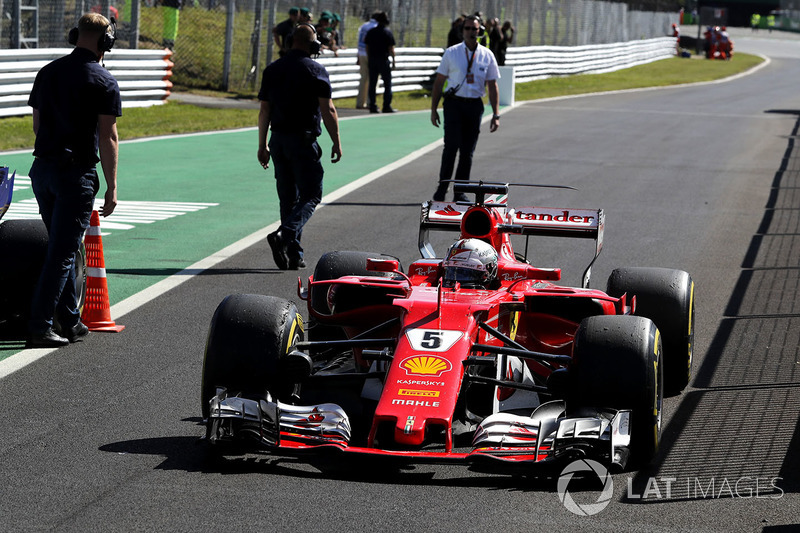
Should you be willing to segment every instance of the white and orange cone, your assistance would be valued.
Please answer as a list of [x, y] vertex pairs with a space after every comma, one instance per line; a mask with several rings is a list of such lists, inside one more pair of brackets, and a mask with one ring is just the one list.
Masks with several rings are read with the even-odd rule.
[[84, 242], [86, 250], [87, 280], [87, 293], [81, 319], [90, 331], [121, 332], [126, 326], [118, 325], [111, 319], [109, 299], [99, 215], [98, 211], [94, 210], [91, 215], [90, 226], [87, 230]]

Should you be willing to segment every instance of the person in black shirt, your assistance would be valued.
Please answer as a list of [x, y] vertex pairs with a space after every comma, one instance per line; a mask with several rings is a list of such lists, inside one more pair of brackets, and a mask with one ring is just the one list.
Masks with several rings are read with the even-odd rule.
[[[271, 159], [274, 164], [276, 184], [280, 208], [281, 226], [266, 237], [276, 263], [281, 270], [304, 268], [303, 249], [300, 242], [303, 228], [312, 215], [322, 196], [323, 168], [320, 162], [322, 151], [316, 139], [321, 134], [321, 120], [333, 143], [331, 160], [334, 164], [341, 159], [342, 153], [340, 143], [337, 113], [331, 98], [332, 90], [326, 69], [310, 57], [311, 53], [319, 53], [320, 42], [316, 40], [316, 30], [309, 24], [299, 24], [293, 34], [292, 49], [284, 56], [265, 68], [259, 93], [260, 109], [258, 122], [259, 138], [257, 159], [266, 170]], [[271, 127], [271, 134], [267, 144], [267, 134]]]
[[118, 141], [116, 117], [121, 116], [121, 98], [117, 81], [99, 62], [114, 43], [110, 22], [100, 14], [90, 13], [80, 17], [77, 30], [74, 52], [44, 66], [37, 74], [28, 102], [33, 109], [33, 127], [35, 135], [34, 161], [29, 173], [41, 216], [47, 228], [49, 237], [46, 258], [33, 296], [29, 326], [29, 345], [55, 347], [74, 342], [88, 333], [88, 329], [80, 320], [74, 267], [75, 257], [89, 224], [94, 200], [100, 185], [96, 167], [97, 161], [101, 163], [107, 187], [101, 214], [108, 217], [117, 205], [117, 177]]
[[[378, 76], [383, 80], [383, 113], [396, 111], [391, 107], [392, 97], [392, 71], [395, 67], [395, 40], [391, 31], [387, 28], [389, 20], [385, 12], [378, 12], [374, 17], [378, 24], [375, 28], [368, 31], [364, 40], [368, 58], [369, 73], [368, 104], [371, 113], [378, 113], [376, 97]], [[391, 63], [388, 61], [391, 56]]]
[[276, 25], [272, 30], [274, 40], [278, 50], [279, 55], [283, 56], [288, 49], [286, 45], [286, 39], [292, 32], [298, 20], [299, 12], [300, 11], [298, 7], [292, 7], [288, 10], [289, 18]]

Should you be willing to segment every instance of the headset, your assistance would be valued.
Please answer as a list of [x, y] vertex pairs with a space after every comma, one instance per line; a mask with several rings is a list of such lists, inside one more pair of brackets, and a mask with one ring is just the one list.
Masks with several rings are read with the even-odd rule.
[[[117, 38], [117, 31], [115, 18], [111, 16], [109, 27], [108, 25], [98, 41], [98, 48], [101, 53], [110, 51], [113, 47]], [[68, 43], [72, 45], [76, 45], [78, 40], [79, 32], [78, 27], [74, 27], [69, 31], [68, 38]], [[110, 27], [112, 32], [107, 31]]]
[[314, 33], [314, 40], [310, 42], [310, 47], [309, 51], [311, 55], [315, 57], [319, 55], [321, 51], [322, 43], [318, 40], [316, 28], [311, 24], [305, 22], [297, 25], [297, 27], [304, 26], [311, 28]]

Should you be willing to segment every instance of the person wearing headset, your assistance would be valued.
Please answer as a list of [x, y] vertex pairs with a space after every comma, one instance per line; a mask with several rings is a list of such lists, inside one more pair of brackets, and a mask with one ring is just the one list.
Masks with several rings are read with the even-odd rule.
[[[337, 112], [331, 98], [332, 90], [327, 69], [310, 57], [319, 53], [321, 44], [316, 38], [316, 30], [309, 24], [299, 24], [293, 33], [292, 48], [282, 57], [265, 68], [259, 93], [260, 109], [258, 121], [259, 137], [257, 159], [266, 170], [271, 160], [274, 164], [281, 223], [280, 228], [266, 237], [276, 264], [282, 270], [304, 268], [303, 249], [300, 243], [303, 228], [312, 215], [322, 196], [324, 171], [320, 161], [322, 152], [317, 140], [323, 122], [333, 144], [330, 162], [337, 163], [342, 157]], [[266, 135], [270, 129], [269, 144]]]
[[[444, 93], [444, 145], [439, 176], [439, 185], [433, 196], [434, 201], [444, 201], [453, 172], [457, 154], [459, 159], [454, 180], [469, 181], [473, 155], [477, 142], [484, 109], [483, 98], [487, 87], [493, 115], [489, 130], [494, 133], [499, 127], [498, 89], [497, 80], [500, 76], [496, 60], [491, 51], [477, 42], [482, 28], [479, 17], [473, 15], [465, 18], [463, 26], [463, 42], [446, 49], [436, 73], [432, 94], [431, 121], [435, 127], [439, 127], [440, 121], [438, 105], [443, 93], [444, 83], [448, 82], [448, 89]], [[456, 193], [453, 201], [467, 201], [466, 194]]]
[[115, 40], [114, 24], [100, 14], [88, 13], [81, 17], [77, 27], [70, 32], [69, 43], [77, 45], [71, 53], [48, 64], [37, 73], [28, 102], [33, 109], [33, 129], [35, 134], [34, 161], [29, 173], [41, 216], [47, 228], [49, 238], [46, 258], [33, 297], [29, 325], [29, 345], [45, 347], [62, 346], [78, 340], [88, 333], [88, 328], [81, 322], [77, 304], [77, 294], [74, 264], [84, 233], [89, 226], [94, 200], [100, 186], [96, 164], [101, 163], [106, 185], [105, 200], [100, 214], [108, 217], [117, 205], [117, 181], [118, 139], [116, 118], [122, 114], [120, 91], [116, 80], [100, 63], [104, 54], [112, 48]]

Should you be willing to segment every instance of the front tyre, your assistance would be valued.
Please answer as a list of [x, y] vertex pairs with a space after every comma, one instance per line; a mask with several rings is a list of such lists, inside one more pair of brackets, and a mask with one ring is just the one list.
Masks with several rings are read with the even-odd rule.
[[287, 300], [269, 296], [246, 294], [237, 294], [226, 297], [218, 306], [212, 319], [207, 341], [202, 374], [201, 405], [203, 418], [209, 418], [209, 400], [216, 394], [217, 387], [224, 387], [232, 394], [240, 393], [262, 395], [268, 390], [274, 398], [288, 400], [297, 385], [286, 379], [282, 367], [288, 355], [304, 337], [304, 325], [295, 305]]
[[588, 407], [599, 408], [631, 409], [631, 455], [634, 463], [643, 465], [651, 461], [658, 450], [661, 428], [663, 392], [662, 347], [659, 331], [651, 320], [642, 316], [592, 316], [582, 321], [576, 333], [573, 352], [573, 360], [569, 369], [571, 388], [568, 405], [572, 408]]

